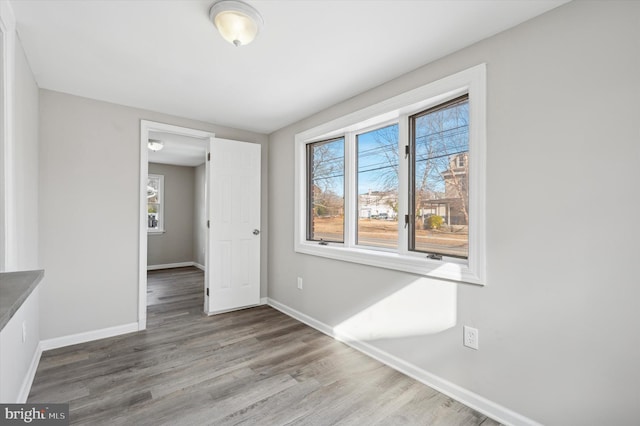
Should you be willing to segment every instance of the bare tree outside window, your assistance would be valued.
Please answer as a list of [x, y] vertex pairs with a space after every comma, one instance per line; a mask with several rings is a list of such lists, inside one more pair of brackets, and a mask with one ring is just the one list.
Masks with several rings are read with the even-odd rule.
[[[410, 119], [411, 136], [410, 143], [410, 222], [409, 250], [463, 258], [468, 258], [469, 234], [469, 113], [468, 94], [413, 115]], [[384, 127], [356, 134], [357, 224], [356, 241], [357, 245], [391, 249], [398, 249], [398, 192], [400, 151], [398, 147], [399, 125], [395, 123]], [[345, 137], [307, 144], [308, 196], [308, 222], [307, 239], [313, 241], [344, 242], [344, 209]]]
[[308, 196], [308, 222], [307, 239], [315, 241], [344, 242], [344, 138], [307, 144]]

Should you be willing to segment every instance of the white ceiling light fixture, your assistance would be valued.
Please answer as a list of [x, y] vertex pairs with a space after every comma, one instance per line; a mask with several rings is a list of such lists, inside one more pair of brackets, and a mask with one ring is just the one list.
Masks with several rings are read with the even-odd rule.
[[164, 147], [164, 143], [160, 140], [156, 139], [149, 139], [148, 142], [148, 149], [155, 152], [159, 151]]
[[258, 11], [248, 4], [238, 0], [222, 0], [213, 4], [210, 10], [210, 18], [223, 38], [237, 47], [249, 44], [254, 40], [264, 25], [264, 20]]

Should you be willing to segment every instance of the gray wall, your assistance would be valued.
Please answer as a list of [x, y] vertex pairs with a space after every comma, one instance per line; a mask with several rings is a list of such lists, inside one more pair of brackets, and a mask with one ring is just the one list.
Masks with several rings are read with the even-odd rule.
[[205, 193], [206, 189], [206, 166], [203, 164], [195, 168], [195, 188], [194, 192], [195, 204], [194, 210], [193, 245], [194, 262], [203, 268], [205, 265], [205, 255], [207, 228], [206, 227], [206, 205], [205, 203], [206, 197]]
[[[382, 337], [367, 339], [370, 345], [516, 412], [547, 425], [637, 425], [640, 342], [640, 288], [636, 268], [640, 231], [634, 212], [640, 211], [640, 150], [638, 122], [640, 115], [640, 2], [573, 2], [426, 66], [270, 135], [269, 188], [270, 199], [269, 226], [269, 297], [333, 327], [343, 325], [369, 307], [395, 296], [394, 303], [416, 310], [414, 318], [425, 326], [420, 334], [400, 328]], [[294, 253], [294, 134], [483, 62], [488, 64], [487, 232], [488, 283], [485, 287], [426, 279], [403, 273]], [[480, 349], [476, 351], [462, 347], [462, 325], [479, 328]], [[443, 331], [428, 321], [438, 322], [436, 311], [445, 310], [456, 318], [453, 326]], [[603, 212], [601, 203], [616, 204], [618, 213]], [[304, 277], [304, 291], [296, 290], [297, 276]], [[415, 303], [415, 294], [422, 294], [423, 311]], [[396, 318], [377, 319], [392, 327]]]
[[163, 164], [149, 163], [149, 174], [158, 174], [164, 176], [164, 223], [165, 233], [148, 235], [148, 242], [147, 265], [163, 265], [194, 261], [194, 221], [195, 199], [194, 195], [195, 171], [194, 167], [179, 166]]
[[[267, 136], [256, 133], [223, 127], [47, 90], [40, 90], [40, 249], [47, 282], [42, 286], [41, 299], [48, 302], [41, 307], [42, 339], [48, 339], [137, 322], [139, 211], [140, 120], [144, 119], [214, 132], [218, 137], [266, 144]], [[262, 249], [261, 276], [262, 294], [266, 295], [266, 237]], [[263, 145], [263, 188], [266, 195], [267, 180], [266, 149]], [[263, 195], [263, 229], [267, 220], [267, 197]]]

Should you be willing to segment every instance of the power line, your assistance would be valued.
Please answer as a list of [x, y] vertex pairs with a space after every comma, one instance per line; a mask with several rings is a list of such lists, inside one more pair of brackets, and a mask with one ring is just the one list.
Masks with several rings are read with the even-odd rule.
[[365, 170], [358, 170], [358, 173], [364, 173], [368, 172], [381, 170], [390, 168], [397, 167], [397, 164], [393, 164], [391, 165], [383, 166]]
[[422, 162], [441, 158], [448, 157], [468, 152], [468, 148], [464, 150], [442, 154], [442, 155], [430, 157], [424, 157], [420, 158], [416, 155], [416, 163], [418, 162]]
[[344, 177], [344, 176], [343, 172], [342, 174], [328, 175], [330, 176], [312, 177], [313, 182], [314, 181], [325, 180], [338, 177]]
[[[462, 129], [467, 129], [457, 133], [458, 134], [468, 133], [468, 129], [469, 125], [465, 124], [460, 126], [444, 129], [440, 131], [424, 134], [426, 135], [416, 136], [416, 139], [421, 139], [436, 135], [442, 135], [448, 132], [460, 131]], [[451, 136], [455, 136], [457, 134], [453, 134], [455, 135], [451, 135]]]

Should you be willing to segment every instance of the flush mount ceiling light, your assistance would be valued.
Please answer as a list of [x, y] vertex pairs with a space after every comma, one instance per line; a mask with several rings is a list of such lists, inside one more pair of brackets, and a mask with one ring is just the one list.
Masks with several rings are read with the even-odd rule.
[[257, 10], [248, 4], [237, 0], [222, 0], [213, 4], [210, 10], [210, 18], [223, 38], [237, 47], [251, 43], [255, 38], [261, 29], [264, 23], [263, 18]]
[[153, 139], [149, 139], [148, 142], [148, 149], [155, 152], [159, 151], [163, 148], [164, 144], [161, 140]]

